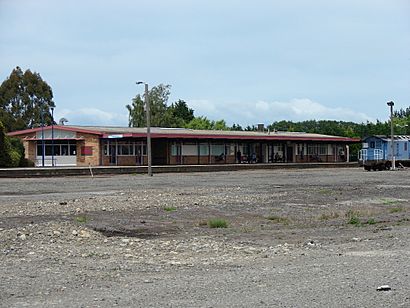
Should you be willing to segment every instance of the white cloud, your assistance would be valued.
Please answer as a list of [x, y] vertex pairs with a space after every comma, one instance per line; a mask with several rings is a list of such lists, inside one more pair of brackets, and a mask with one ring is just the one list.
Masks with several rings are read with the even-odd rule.
[[298, 121], [309, 120], [335, 120], [359, 122], [372, 121], [375, 120], [364, 113], [347, 108], [339, 107], [329, 107], [306, 98], [301, 99], [293, 99], [289, 101], [274, 101], [272, 102], [262, 101], [243, 103], [230, 102], [226, 103], [222, 103], [205, 100], [193, 100], [188, 102], [188, 105], [195, 110], [196, 117], [202, 115], [214, 120], [221, 119], [225, 119], [229, 124], [234, 123], [238, 123], [245, 126], [260, 123], [270, 124], [275, 121], [286, 120]]
[[66, 118], [68, 121], [67, 125], [89, 125], [112, 126], [128, 126], [128, 114], [123, 114], [113, 113], [105, 111], [95, 108], [82, 108], [77, 110], [64, 109], [59, 112], [55, 116], [55, 121], [58, 122], [60, 118]]

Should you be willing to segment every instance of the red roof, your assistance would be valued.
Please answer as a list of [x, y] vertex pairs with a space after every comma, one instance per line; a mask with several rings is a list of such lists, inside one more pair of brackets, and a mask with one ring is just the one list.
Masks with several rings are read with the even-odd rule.
[[[349, 143], [360, 142], [360, 138], [353, 138], [306, 133], [278, 132], [267, 133], [253, 132], [216, 131], [181, 129], [151, 128], [151, 138], [181, 139], [212, 140], [234, 140], [283, 141], [306, 141], [329, 142], [342, 142]], [[146, 138], [146, 128], [132, 128], [110, 127], [92, 127], [70, 126], [63, 126], [55, 125], [54, 129], [97, 135], [101, 138]], [[29, 129], [8, 133], [9, 136], [21, 136], [40, 131], [43, 129], [39, 127], [37, 128]], [[46, 126], [43, 130], [51, 130], [52, 126]]]
[[75, 128], [58, 125], [53, 125], [55, 126], [46, 126], [43, 128], [41, 127], [23, 130], [11, 132], [7, 133], [7, 135], [12, 136], [16, 136], [23, 135], [40, 131], [43, 129], [46, 130], [56, 129], [60, 130], [69, 131], [75, 132], [92, 134], [101, 136], [103, 133], [96, 131], [85, 129]]

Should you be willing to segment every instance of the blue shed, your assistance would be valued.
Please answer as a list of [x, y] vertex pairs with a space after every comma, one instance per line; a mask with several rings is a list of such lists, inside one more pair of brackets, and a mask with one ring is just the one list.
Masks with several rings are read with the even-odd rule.
[[[370, 161], [391, 161], [391, 137], [387, 136], [375, 135], [377, 136], [370, 136], [363, 139], [363, 144], [362, 149], [360, 152], [359, 160], [362, 162]], [[394, 154], [396, 162], [401, 163], [410, 164], [410, 136], [406, 135], [395, 135], [394, 138]]]

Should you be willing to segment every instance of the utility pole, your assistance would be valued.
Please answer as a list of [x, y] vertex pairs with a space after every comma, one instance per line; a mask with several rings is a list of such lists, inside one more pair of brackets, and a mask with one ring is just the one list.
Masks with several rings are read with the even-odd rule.
[[149, 92], [148, 85], [147, 83], [140, 81], [135, 83], [137, 84], [144, 84], [145, 86], [145, 97], [144, 97], [146, 109], [146, 113], [147, 131], [147, 153], [148, 171], [148, 175], [151, 176], [153, 175], [152, 170], [152, 162], [151, 141], [151, 129], [150, 120], [151, 116], [150, 111]]
[[390, 108], [390, 112], [391, 130], [391, 154], [392, 170], [395, 170], [395, 163], [394, 146], [394, 132], [393, 115], [393, 110], [394, 102], [392, 101], [388, 102], [387, 103], [387, 104]]

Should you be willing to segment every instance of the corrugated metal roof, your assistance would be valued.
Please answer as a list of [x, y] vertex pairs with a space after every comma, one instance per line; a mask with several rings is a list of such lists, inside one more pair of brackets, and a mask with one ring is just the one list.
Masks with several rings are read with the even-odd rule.
[[[233, 131], [211, 130], [197, 130], [182, 128], [169, 128], [151, 127], [151, 134], [152, 138], [170, 138], [193, 139], [208, 139], [255, 140], [310, 141], [357, 142], [361, 142], [359, 138], [351, 138], [319, 134], [299, 132], [287, 132], [279, 131], [269, 132], [247, 131]], [[94, 126], [77, 126], [65, 125], [63, 126], [55, 125], [54, 130], [58, 129], [98, 135], [103, 138], [117, 137], [146, 137], [146, 127], [132, 127]], [[42, 128], [36, 128], [8, 133], [11, 136], [20, 136], [29, 134], [41, 130]], [[51, 130], [51, 126], [46, 126], [43, 130]]]
[[[343, 137], [309, 133], [299, 132], [281, 132], [283, 131], [271, 132], [245, 131], [233, 131], [211, 130], [197, 130], [182, 128], [169, 128], [151, 127], [151, 133], [153, 138], [191, 138], [215, 138], [220, 139], [224, 138], [231, 139], [247, 139], [286, 140], [304, 140], [333, 141], [356, 142], [361, 141], [356, 138], [349, 138]], [[80, 129], [90, 131], [95, 131], [101, 133], [106, 137], [117, 134], [125, 134], [129, 136], [136, 136], [138, 135], [145, 136], [146, 132], [146, 127], [118, 127], [96, 126], [66, 126], [75, 129]]]
[[[406, 141], [410, 141], [410, 135], [394, 135], [394, 140], [396, 140], [401, 141], [399, 140]], [[375, 135], [374, 137], [380, 138], [381, 140], [385, 141], [389, 141], [391, 140], [391, 136], [381, 135]], [[364, 138], [367, 139], [372, 137], [371, 135], [370, 137]]]

